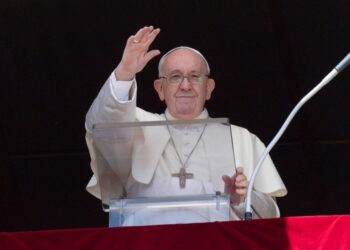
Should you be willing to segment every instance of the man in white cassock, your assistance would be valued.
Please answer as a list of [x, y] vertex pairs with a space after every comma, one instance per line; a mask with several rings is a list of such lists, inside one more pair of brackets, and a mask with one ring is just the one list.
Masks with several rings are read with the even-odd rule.
[[[132, 154], [133, 159], [115, 172], [120, 173], [119, 182], [113, 184], [114, 193], [130, 197], [212, 194], [219, 192], [230, 194], [231, 200], [231, 219], [241, 219], [244, 213], [244, 204], [248, 183], [247, 176], [251, 175], [255, 164], [265, 148], [261, 141], [247, 130], [237, 126], [231, 125], [235, 160], [237, 167], [216, 168], [214, 164], [208, 164], [209, 145], [214, 144], [214, 150], [221, 151], [226, 151], [208, 137], [208, 133], [204, 127], [167, 128], [159, 132], [165, 135], [156, 142], [145, 131], [144, 140], [141, 146], [134, 145], [133, 150], [139, 150]], [[101, 198], [100, 190], [97, 176], [96, 155], [93, 146], [92, 128], [94, 124], [139, 121], [182, 120], [204, 119], [209, 117], [208, 111], [204, 107], [206, 101], [210, 99], [215, 86], [215, 81], [209, 77], [210, 69], [207, 61], [199, 51], [188, 47], [178, 47], [163, 55], [159, 63], [159, 78], [154, 81], [154, 87], [158, 94], [161, 101], [165, 101], [167, 108], [163, 114], [156, 114], [144, 111], [136, 106], [136, 99], [137, 87], [135, 75], [143, 69], [150, 60], [160, 54], [160, 50], [149, 50], [150, 46], [161, 30], [149, 26], [141, 29], [134, 35], [130, 36], [126, 44], [121, 61], [104, 85], [87, 113], [85, 125], [87, 130], [86, 139], [91, 158], [91, 167], [94, 174], [87, 186], [87, 190], [96, 197]], [[253, 216], [267, 218], [281, 216], [274, 197], [286, 196], [287, 191], [271, 159], [267, 157], [255, 181], [252, 198]], [[124, 148], [117, 153], [123, 154]]]

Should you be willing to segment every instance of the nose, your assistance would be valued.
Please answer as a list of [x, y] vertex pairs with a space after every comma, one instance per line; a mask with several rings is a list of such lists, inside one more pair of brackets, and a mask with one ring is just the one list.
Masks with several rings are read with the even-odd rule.
[[190, 90], [192, 87], [192, 85], [189, 81], [187, 77], [184, 77], [184, 78], [181, 84], [180, 85], [181, 90]]

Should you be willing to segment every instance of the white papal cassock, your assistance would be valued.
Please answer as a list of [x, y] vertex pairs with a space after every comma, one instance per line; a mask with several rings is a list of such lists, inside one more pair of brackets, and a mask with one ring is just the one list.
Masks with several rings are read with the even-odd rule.
[[[220, 144], [220, 138], [215, 138], [215, 130], [220, 129], [220, 125], [206, 127], [204, 131], [203, 125], [187, 127], [180, 127], [172, 126], [169, 131], [165, 126], [156, 132], [161, 135], [154, 142], [153, 130], [143, 130], [143, 143], [134, 142], [131, 160], [128, 164], [123, 163], [123, 169], [118, 169], [114, 172], [119, 173], [120, 182], [113, 185], [114, 193], [122, 194], [124, 185], [128, 197], [133, 197], [182, 195], [213, 194], [217, 191], [224, 192], [224, 185], [222, 175], [234, 175], [234, 167], [221, 166], [212, 160], [216, 150], [222, 152], [226, 150]], [[102, 88], [86, 116], [86, 139], [91, 158], [91, 167], [94, 174], [87, 186], [87, 190], [96, 197], [101, 198], [97, 176], [96, 157], [93, 146], [92, 128], [93, 124], [135, 121], [153, 121], [169, 119], [174, 119], [167, 110], [161, 115], [150, 113], [136, 107], [136, 81], [124, 82], [116, 80], [113, 72]], [[252, 204], [262, 217], [279, 217], [279, 210], [273, 198], [286, 195], [287, 191], [270, 157], [267, 157], [256, 178], [252, 200]], [[252, 173], [254, 165], [266, 147], [256, 136], [245, 129], [231, 124], [235, 162], [237, 166], [242, 166], [245, 174], [249, 177]], [[185, 171], [194, 174], [194, 179], [186, 180], [186, 188], [179, 188], [179, 179], [171, 175], [177, 173], [189, 156]], [[233, 207], [232, 217], [237, 220], [244, 211], [243, 203]], [[208, 112], [204, 110], [196, 119], [208, 118]], [[128, 150], [127, 146], [119, 151]], [[118, 152], [127, 154], [131, 152]], [[192, 151], [196, 144], [196, 148]]]

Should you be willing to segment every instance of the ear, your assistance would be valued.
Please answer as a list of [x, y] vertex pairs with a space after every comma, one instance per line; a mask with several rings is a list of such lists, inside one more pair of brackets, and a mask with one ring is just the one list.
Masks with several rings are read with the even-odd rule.
[[206, 94], [206, 100], [209, 100], [211, 98], [211, 94], [215, 87], [215, 81], [213, 79], [209, 78], [207, 82], [207, 84], [206, 89], [207, 87]]
[[164, 99], [164, 93], [162, 81], [163, 80], [157, 79], [154, 82], [154, 88], [157, 92], [160, 100], [163, 101], [164, 101], [165, 97]]

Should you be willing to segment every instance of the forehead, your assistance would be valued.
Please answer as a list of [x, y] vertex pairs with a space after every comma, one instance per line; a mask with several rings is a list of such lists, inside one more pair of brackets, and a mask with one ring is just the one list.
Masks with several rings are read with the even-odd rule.
[[174, 51], [168, 55], [166, 57], [164, 61], [163, 68], [165, 72], [180, 71], [184, 72], [199, 71], [203, 71], [203, 73], [205, 69], [204, 62], [200, 55], [188, 49], [179, 49]]

